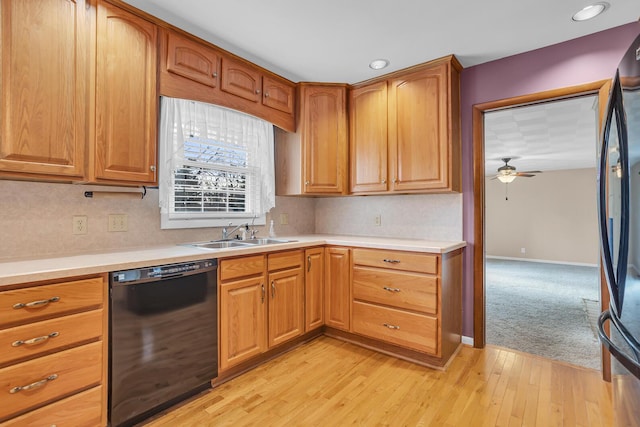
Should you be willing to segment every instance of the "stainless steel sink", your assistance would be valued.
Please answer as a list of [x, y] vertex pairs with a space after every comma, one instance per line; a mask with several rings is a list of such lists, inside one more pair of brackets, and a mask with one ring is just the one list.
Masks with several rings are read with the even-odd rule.
[[193, 246], [206, 249], [220, 249], [238, 247], [248, 247], [253, 245], [251, 244], [244, 243], [240, 241], [210, 241], [208, 242], [204, 242], [185, 244], [188, 246]]
[[296, 240], [291, 240], [267, 238], [254, 238], [256, 239], [241, 240], [223, 240], [200, 242], [183, 244], [183, 246], [191, 246], [206, 249], [221, 249], [241, 247], [246, 247], [276, 244], [292, 242]]
[[241, 241], [244, 243], [247, 243], [255, 245], [260, 245], [279, 244], [284, 243], [295, 242], [295, 240], [276, 239], [272, 238], [257, 238], [253, 239], [249, 239]]

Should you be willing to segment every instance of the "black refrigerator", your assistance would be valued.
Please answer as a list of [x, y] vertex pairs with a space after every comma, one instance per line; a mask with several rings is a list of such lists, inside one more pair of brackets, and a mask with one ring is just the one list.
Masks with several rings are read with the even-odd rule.
[[601, 313], [598, 324], [600, 340], [611, 354], [614, 421], [615, 426], [640, 426], [640, 114], [640, 36], [638, 36], [625, 54], [617, 70], [610, 93], [599, 153], [598, 165], [598, 215], [602, 254], [602, 265], [605, 272], [610, 299], [609, 309]]

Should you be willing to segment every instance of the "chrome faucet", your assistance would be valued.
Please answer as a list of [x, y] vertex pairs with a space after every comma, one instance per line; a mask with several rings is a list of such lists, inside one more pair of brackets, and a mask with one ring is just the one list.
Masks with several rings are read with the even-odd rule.
[[[228, 232], [227, 227], [223, 227], [222, 232], [222, 240], [226, 240], [229, 239], [229, 236], [234, 234], [233, 233], [243, 227], [247, 230], [249, 229], [249, 224], [247, 223], [246, 223], [238, 225], [229, 231]], [[229, 223], [229, 227], [231, 227], [233, 223]]]

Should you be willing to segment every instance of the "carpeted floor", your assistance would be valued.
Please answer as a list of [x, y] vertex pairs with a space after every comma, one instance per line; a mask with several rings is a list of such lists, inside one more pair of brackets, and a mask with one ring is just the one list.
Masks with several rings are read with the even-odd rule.
[[567, 362], [572, 364], [600, 370], [600, 348], [595, 327], [599, 312], [598, 271], [596, 267], [589, 267], [493, 259], [486, 259], [486, 331], [487, 343]]

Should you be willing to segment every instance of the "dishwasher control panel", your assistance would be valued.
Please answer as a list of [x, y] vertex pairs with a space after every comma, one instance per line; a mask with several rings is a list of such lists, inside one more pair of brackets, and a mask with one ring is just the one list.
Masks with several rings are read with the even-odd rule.
[[112, 283], [121, 283], [146, 281], [150, 279], [159, 279], [177, 277], [186, 275], [195, 274], [211, 270], [217, 268], [217, 259], [211, 259], [207, 260], [197, 261], [182, 263], [170, 264], [158, 266], [112, 272], [111, 277]]

